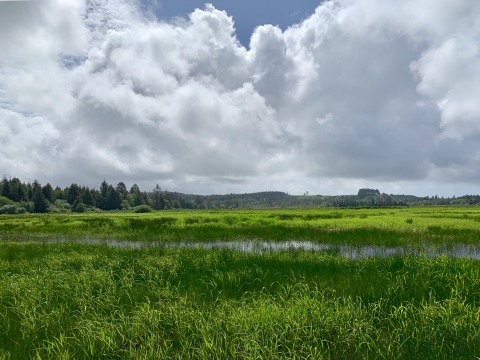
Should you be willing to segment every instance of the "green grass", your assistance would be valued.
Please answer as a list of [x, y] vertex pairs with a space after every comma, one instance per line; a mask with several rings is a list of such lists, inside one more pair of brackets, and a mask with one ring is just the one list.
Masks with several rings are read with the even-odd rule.
[[155, 247], [134, 250], [78, 243], [48, 243], [57, 239], [110, 239], [166, 242], [232, 240], [306, 240], [332, 244], [406, 246], [421, 244], [478, 244], [480, 239], [480, 208], [472, 207], [377, 209], [159, 212], [146, 214], [129, 213], [12, 215], [0, 216], [0, 359], [304, 359], [474, 359], [480, 356], [480, 260], [416, 257], [365, 258], [353, 261], [337, 256], [334, 250], [322, 253], [289, 251], [260, 254], [218, 249]]
[[254, 239], [275, 241], [292, 240], [306, 240], [329, 243], [394, 245], [402, 245], [423, 242], [442, 243], [446, 242], [475, 243], [480, 242], [480, 207], [438, 207], [362, 209], [268, 210], [234, 211], [195, 211], [159, 212], [144, 214], [121, 213], [59, 214], [40, 214], [8, 215], [0, 216], [0, 239], [12, 240], [16, 239], [31, 240], [44, 238], [49, 239], [56, 237], [78, 239], [84, 238], [153, 241], [198, 241]]
[[225, 250], [173, 249], [130, 250], [78, 244], [2, 243], [0, 247], [0, 359], [52, 358], [75, 359], [99, 358], [114, 359], [175, 358], [180, 359], [271, 358], [296, 358], [337, 359], [351, 358], [426, 359], [473, 359], [480, 354], [480, 262], [461, 259], [412, 257], [379, 259], [375, 258], [352, 261], [328, 255], [303, 252], [287, 252], [264, 255], [248, 254]]

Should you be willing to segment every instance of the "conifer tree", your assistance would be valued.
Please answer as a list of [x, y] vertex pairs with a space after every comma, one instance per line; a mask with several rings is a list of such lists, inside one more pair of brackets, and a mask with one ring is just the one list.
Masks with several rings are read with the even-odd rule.
[[17, 197], [19, 200], [17, 201], [28, 201], [27, 192], [25, 184], [20, 183], [18, 188], [17, 191]]
[[63, 200], [65, 197], [63, 190], [58, 186], [57, 185], [54, 191], [54, 197], [55, 199], [59, 199]]
[[116, 187], [116, 189], [119, 193], [121, 197], [122, 200], [126, 198], [127, 195], [129, 195], [128, 189], [127, 189], [125, 184], [123, 182], [119, 182]]
[[162, 193], [161, 195], [160, 193], [159, 206], [159, 210], [161, 210], [165, 209], [165, 200]]
[[162, 195], [161, 192], [161, 188], [157, 183], [155, 187], [153, 190], [152, 198], [153, 202], [153, 206], [155, 210], [160, 210], [160, 200]]
[[20, 184], [20, 180], [18, 178], [14, 178], [9, 181], [9, 193], [8, 198], [15, 202], [21, 201], [20, 200], [18, 197], [18, 189]]
[[2, 181], [2, 189], [1, 196], [3, 196], [7, 198], [10, 198], [10, 186], [9, 181], [5, 176]]
[[26, 185], [26, 193], [27, 193], [26, 195], [29, 201], [31, 201], [33, 197], [33, 189], [32, 184], [28, 183]]
[[121, 204], [121, 198], [120, 194], [113, 186], [109, 185], [107, 189], [107, 194], [105, 204], [105, 209], [108, 210], [115, 210], [120, 208]]
[[34, 204], [34, 212], [37, 213], [43, 213], [47, 211], [48, 207], [48, 203], [42, 191], [42, 188], [40, 184], [36, 179], [33, 184], [33, 193], [32, 200]]
[[146, 204], [145, 203], [144, 197], [139, 188], [137, 184], [135, 184], [131, 187], [130, 194], [132, 194], [134, 197], [134, 206], [138, 206]]
[[73, 183], [68, 189], [67, 192], [66, 199], [69, 204], [72, 205], [80, 194], [80, 189], [77, 184]]
[[101, 183], [100, 188], [100, 192], [99, 196], [98, 207], [104, 210], [106, 210], [107, 194], [109, 186], [105, 180]]
[[88, 186], [82, 193], [82, 199], [84, 204], [90, 206], [95, 206], [95, 200], [92, 193], [89, 189]]
[[52, 203], [54, 203], [55, 199], [54, 191], [52, 186], [48, 183], [44, 186], [43, 186], [42, 190], [46, 199]]

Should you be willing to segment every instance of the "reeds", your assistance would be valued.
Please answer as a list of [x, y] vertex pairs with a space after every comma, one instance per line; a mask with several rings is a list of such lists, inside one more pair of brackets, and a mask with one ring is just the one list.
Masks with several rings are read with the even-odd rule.
[[67, 359], [123, 358], [128, 359], [252, 359], [297, 358], [332, 359], [358, 358], [379, 359], [473, 359], [480, 354], [480, 262], [463, 259], [414, 257], [370, 258], [353, 261], [331, 255], [299, 251], [290, 251], [259, 255], [226, 250], [180, 249], [149, 249], [137, 250], [78, 244], [4, 243], [0, 244], [0, 359], [52, 358]]
[[386, 214], [385, 209], [295, 210], [219, 211], [195, 211], [159, 212], [143, 214], [136, 214], [124, 212], [75, 214], [38, 214], [0, 215], [0, 239], [49, 240], [55, 238], [80, 239], [84, 238], [147, 241], [178, 241], [253, 240], [284, 241], [293, 240], [307, 240], [325, 243], [394, 246], [417, 244], [422, 242], [441, 243], [478, 243], [480, 239], [480, 208], [475, 207], [409, 208], [390, 209]]

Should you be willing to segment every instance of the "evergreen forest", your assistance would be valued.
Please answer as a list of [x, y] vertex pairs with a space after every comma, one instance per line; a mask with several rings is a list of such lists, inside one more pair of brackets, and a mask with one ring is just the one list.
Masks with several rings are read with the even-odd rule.
[[133, 184], [129, 189], [124, 182], [120, 182], [115, 186], [104, 181], [100, 185], [99, 189], [91, 188], [74, 183], [64, 188], [58, 186], [54, 187], [49, 183], [42, 185], [37, 179], [33, 183], [27, 182], [22, 182], [18, 177], [8, 178], [4, 176], [0, 184], [0, 214], [43, 213], [114, 211], [150, 212], [154, 210], [199, 209], [251, 209], [274, 208], [337, 208], [360, 207], [385, 207], [471, 205], [476, 205], [480, 203], [480, 195], [466, 195], [459, 197], [445, 197], [432, 196], [419, 197], [411, 195], [399, 195], [380, 193], [379, 189], [359, 189], [358, 194], [333, 196], [309, 195], [307, 191], [302, 195], [291, 195], [287, 193], [278, 191], [269, 191], [245, 194], [204, 195], [186, 194], [163, 190], [158, 184], [151, 189], [142, 191], [137, 184]]

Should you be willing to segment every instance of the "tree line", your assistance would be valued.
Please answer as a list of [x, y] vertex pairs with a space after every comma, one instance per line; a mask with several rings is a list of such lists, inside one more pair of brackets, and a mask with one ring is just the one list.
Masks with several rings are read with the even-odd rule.
[[8, 179], [4, 176], [0, 184], [0, 213], [14, 213], [33, 212], [37, 213], [74, 211], [81, 212], [99, 210], [109, 211], [114, 210], [131, 210], [139, 212], [147, 212], [152, 210], [187, 209], [204, 208], [203, 201], [198, 199], [194, 200], [186, 200], [174, 192], [163, 191], [158, 184], [149, 192], [142, 191], [136, 183], [129, 190], [123, 181], [114, 186], [104, 181], [100, 184], [99, 189], [91, 188], [73, 183], [69, 186], [62, 189], [58, 186], [54, 187], [50, 184], [42, 185], [36, 180], [32, 183], [26, 183], [15, 177]]
[[138, 185], [134, 184], [128, 189], [124, 182], [120, 182], [115, 186], [104, 181], [100, 185], [99, 189], [91, 188], [74, 183], [65, 188], [55, 187], [48, 183], [42, 186], [36, 179], [33, 183], [26, 183], [15, 177], [8, 179], [4, 176], [0, 184], [0, 214], [32, 212], [38, 213], [47, 212], [71, 212], [126, 210], [138, 212], [148, 212], [154, 210], [187, 209], [251, 209], [274, 208], [325, 208], [348, 207], [435, 206], [462, 205], [475, 205], [480, 204], [480, 195], [467, 195], [460, 197], [418, 197], [410, 195], [397, 195], [381, 193], [378, 189], [360, 189], [357, 195], [322, 196], [305, 194], [300, 196], [290, 195], [284, 192], [271, 191], [246, 194], [204, 195], [181, 194], [164, 190], [157, 184], [151, 191], [141, 191]]

